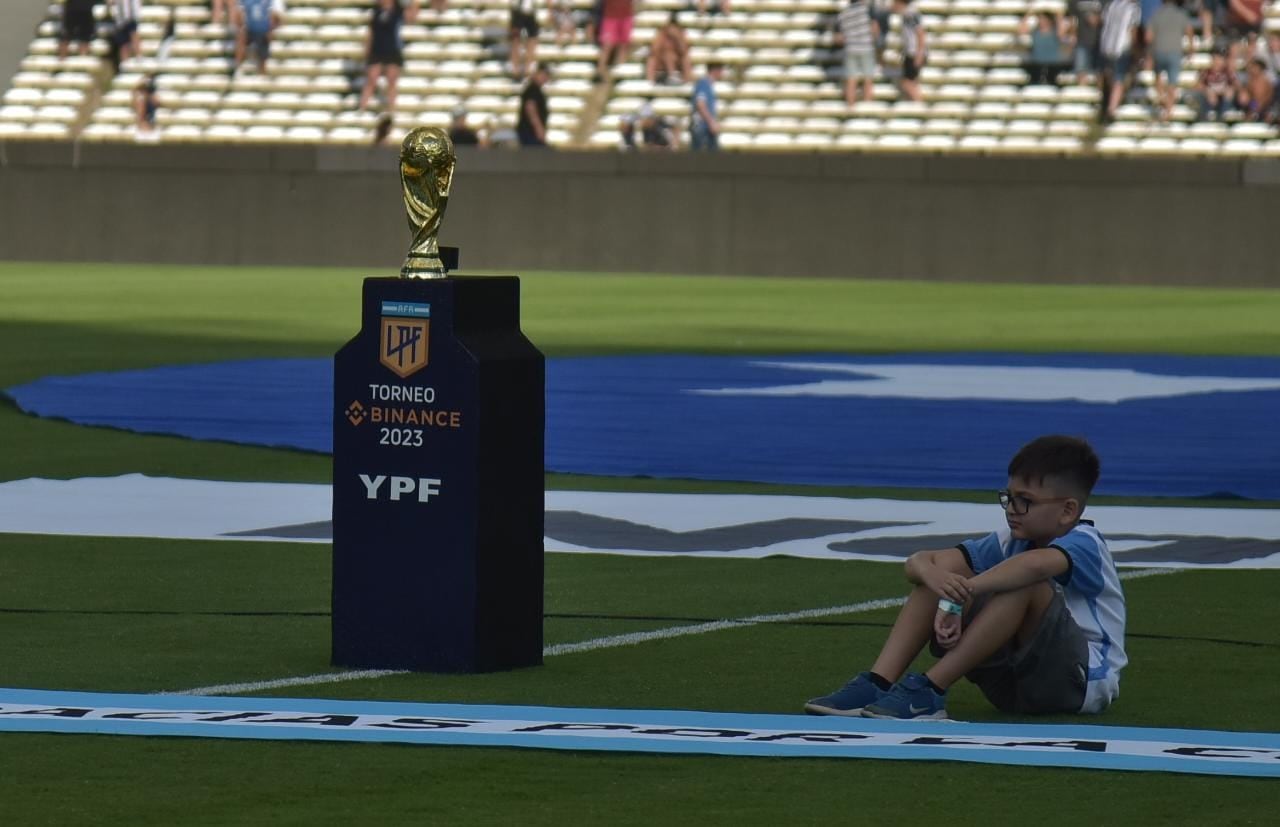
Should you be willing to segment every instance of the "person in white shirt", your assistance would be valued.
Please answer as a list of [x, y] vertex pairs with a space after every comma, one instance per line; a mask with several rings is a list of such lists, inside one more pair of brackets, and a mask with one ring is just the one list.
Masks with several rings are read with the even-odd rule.
[[1112, 0], [1104, 9], [1100, 48], [1104, 70], [1100, 76], [1105, 107], [1104, 122], [1111, 122], [1125, 95], [1132, 62], [1135, 37], [1141, 18], [1141, 7], [1138, 0]]

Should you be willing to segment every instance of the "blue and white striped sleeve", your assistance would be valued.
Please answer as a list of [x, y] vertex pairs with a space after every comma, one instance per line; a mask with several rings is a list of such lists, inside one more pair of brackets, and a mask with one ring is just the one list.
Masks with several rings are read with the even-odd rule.
[[1071, 564], [1068, 570], [1054, 579], [1064, 586], [1069, 585], [1085, 595], [1093, 597], [1099, 595], [1104, 588], [1102, 552], [1096, 539], [1088, 533], [1076, 528], [1049, 544], [1051, 548], [1055, 548], [1063, 552], [1068, 558]]
[[982, 538], [963, 541], [957, 546], [965, 556], [970, 567], [976, 575], [993, 567], [1004, 560], [1004, 555], [1001, 540], [997, 532], [993, 532]]

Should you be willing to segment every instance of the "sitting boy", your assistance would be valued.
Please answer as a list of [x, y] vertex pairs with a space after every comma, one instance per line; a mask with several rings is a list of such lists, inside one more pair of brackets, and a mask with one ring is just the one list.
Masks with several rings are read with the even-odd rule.
[[[998, 493], [1008, 526], [979, 539], [968, 540], [951, 549], [915, 552], [906, 562], [906, 577], [914, 586], [874, 664], [834, 693], [810, 700], [804, 707], [811, 714], [903, 719], [946, 719], [947, 688], [966, 675], [1001, 712], [1029, 714], [1101, 712], [1118, 696], [1120, 670], [1128, 663], [1124, 650], [1125, 600], [1107, 541], [1082, 514], [1101, 467], [1097, 456], [1086, 440], [1064, 436], [1043, 436], [1022, 447], [1009, 464], [1007, 489]], [[938, 661], [923, 674], [903, 674], [928, 643]]]

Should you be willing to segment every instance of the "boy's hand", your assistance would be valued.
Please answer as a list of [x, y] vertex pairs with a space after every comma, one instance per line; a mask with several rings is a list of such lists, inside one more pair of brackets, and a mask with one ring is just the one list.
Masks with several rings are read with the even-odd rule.
[[940, 610], [936, 614], [934, 624], [935, 635], [940, 645], [945, 649], [950, 650], [959, 642], [962, 630], [961, 616]]
[[972, 593], [972, 586], [967, 578], [961, 574], [932, 566], [921, 573], [923, 584], [940, 596], [961, 604], [965, 603]]

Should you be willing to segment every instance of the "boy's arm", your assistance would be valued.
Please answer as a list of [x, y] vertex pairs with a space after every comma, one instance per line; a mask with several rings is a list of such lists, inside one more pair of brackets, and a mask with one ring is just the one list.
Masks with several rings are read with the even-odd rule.
[[1062, 550], [1055, 548], [1042, 548], [1029, 550], [1016, 554], [979, 575], [968, 579], [973, 595], [1013, 591], [1034, 583], [1056, 577], [1067, 572], [1070, 567], [1070, 560]]
[[954, 547], [949, 549], [916, 552], [907, 559], [905, 566], [906, 577], [911, 583], [925, 586], [939, 595], [963, 604], [971, 594], [970, 579], [974, 576], [968, 560], [960, 549]]

